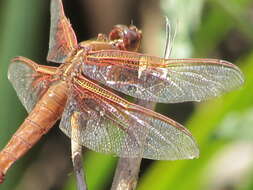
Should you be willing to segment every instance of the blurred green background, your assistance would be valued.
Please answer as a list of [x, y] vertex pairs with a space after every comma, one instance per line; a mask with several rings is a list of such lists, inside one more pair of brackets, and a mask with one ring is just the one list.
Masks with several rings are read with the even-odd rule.
[[[107, 33], [114, 24], [128, 24], [133, 23], [143, 31], [142, 52], [154, 55], [162, 56], [165, 43], [165, 15], [177, 25], [177, 35], [173, 49], [172, 57], [204, 57], [224, 59], [232, 62], [240, 67], [245, 75], [245, 85], [240, 89], [213, 100], [201, 103], [158, 104], [156, 110], [183, 124], [190, 129], [198, 144], [201, 152], [199, 159], [178, 161], [159, 161], [143, 160], [137, 190], [167, 190], [171, 189], [184, 190], [253, 190], [253, 58], [253, 2], [249, 0], [232, 0], [228, 1], [220, 0], [144, 0], [140, 1], [130, 0], [123, 1], [115, 0], [64, 0], [65, 13], [70, 19], [80, 41], [90, 39], [100, 33]], [[20, 55], [25, 56], [41, 64], [47, 64], [45, 59], [47, 54], [49, 33], [49, 0], [38, 1], [32, 0], [1, 0], [0, 5], [0, 149], [4, 146], [25, 118], [26, 113], [7, 79], [7, 69], [12, 57]], [[4, 184], [0, 186], [0, 190], [46, 190], [75, 189], [75, 182], [73, 178], [70, 155], [70, 141], [56, 126], [25, 156], [10, 169]], [[92, 190], [101, 190], [110, 189], [117, 158], [92, 152], [87, 150], [84, 154], [84, 165], [87, 172], [88, 187]]]

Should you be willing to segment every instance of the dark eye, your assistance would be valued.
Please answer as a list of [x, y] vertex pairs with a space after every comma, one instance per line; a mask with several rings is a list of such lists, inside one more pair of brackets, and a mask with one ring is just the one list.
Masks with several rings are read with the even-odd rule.
[[124, 38], [124, 42], [125, 46], [127, 46], [129, 48], [133, 49], [137, 48], [139, 40], [137, 33], [133, 31], [128, 30], [127, 34], [126, 32]]

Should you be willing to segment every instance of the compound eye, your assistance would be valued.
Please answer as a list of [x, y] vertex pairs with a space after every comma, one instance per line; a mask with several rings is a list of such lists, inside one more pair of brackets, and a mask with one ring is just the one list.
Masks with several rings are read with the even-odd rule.
[[130, 25], [128, 28], [130, 29], [128, 30], [135, 31], [137, 34], [138, 32], [139, 31], [137, 27], [133, 25]]
[[138, 50], [140, 46], [140, 42], [142, 37], [141, 31], [137, 29], [138, 28], [133, 25], [131, 25], [128, 27], [124, 25], [116, 25], [112, 30], [109, 35], [109, 39], [112, 41], [117, 41], [117, 46], [121, 48], [122, 49], [132, 51], [136, 51]]
[[138, 46], [139, 40], [137, 33], [136, 33], [133, 31], [129, 30], [129, 31], [126, 32], [128, 33], [124, 33], [124, 38], [123, 40], [126, 48], [131, 50], [136, 49], [136, 46]]
[[126, 26], [122, 25], [115, 25], [112, 30], [109, 34], [109, 39], [112, 40], [119, 40], [119, 39], [123, 40], [124, 36], [124, 32], [126, 29], [126, 27], [128, 31], [128, 28]]
[[137, 51], [139, 49], [141, 41], [142, 35], [141, 31], [136, 28], [136, 27], [132, 25], [130, 26], [129, 26], [128, 30], [125, 30], [124, 33], [124, 39], [123, 39], [125, 47], [128, 50]]

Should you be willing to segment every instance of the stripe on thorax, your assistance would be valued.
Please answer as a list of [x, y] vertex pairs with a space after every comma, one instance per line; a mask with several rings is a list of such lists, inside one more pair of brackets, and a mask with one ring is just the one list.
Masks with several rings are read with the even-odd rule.
[[84, 80], [80, 80], [76, 78], [74, 78], [74, 82], [75, 82], [84, 88], [93, 93], [107, 99], [124, 107], [124, 108], [128, 108], [129, 107], [129, 103], [123, 99], [102, 88], [98, 86], [90, 81], [83, 79]]

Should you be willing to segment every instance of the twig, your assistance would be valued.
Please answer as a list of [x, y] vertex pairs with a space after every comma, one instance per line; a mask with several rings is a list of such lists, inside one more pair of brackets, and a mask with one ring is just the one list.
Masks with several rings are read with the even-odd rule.
[[141, 158], [119, 158], [119, 159], [116, 170], [111, 190], [131, 190], [135, 189], [136, 185], [137, 185], [139, 170], [141, 162]]
[[86, 184], [84, 172], [82, 161], [82, 146], [77, 142], [72, 139], [78, 140], [79, 139], [75, 137], [78, 137], [80, 133], [80, 129], [77, 121], [79, 116], [79, 115], [76, 111], [72, 116], [71, 119], [71, 123], [72, 129], [71, 134], [72, 136], [71, 141], [71, 145], [72, 159], [74, 171], [76, 176], [77, 184], [77, 189], [80, 190], [86, 190], [88, 189]]
[[[138, 179], [140, 167], [141, 162], [142, 158], [119, 158], [119, 159], [114, 177], [112, 185], [111, 190], [134, 190], [136, 187]], [[135, 103], [142, 106], [153, 110], [155, 106], [155, 103], [153, 103], [137, 99]]]
[[[86, 182], [85, 181], [84, 170], [82, 166], [82, 146], [76, 143], [73, 140], [71, 141], [72, 145], [72, 157], [73, 167], [75, 172], [77, 183], [77, 189], [80, 190], [87, 190]], [[79, 150], [75, 150], [73, 153], [73, 146], [77, 146], [77, 149]], [[74, 144], [76, 145], [73, 145]]]

